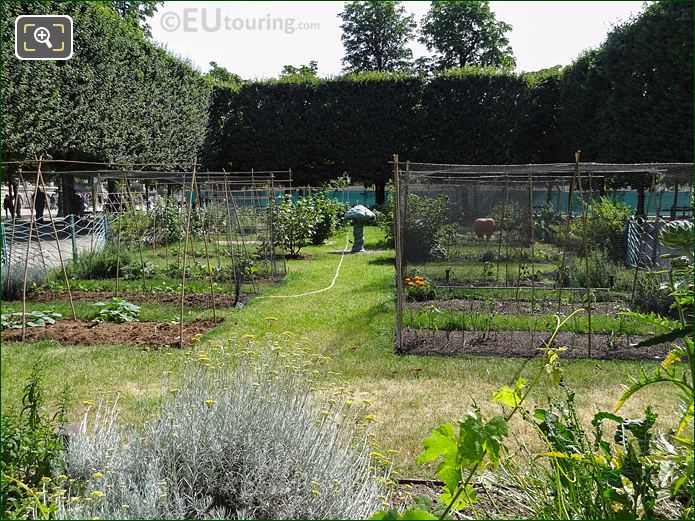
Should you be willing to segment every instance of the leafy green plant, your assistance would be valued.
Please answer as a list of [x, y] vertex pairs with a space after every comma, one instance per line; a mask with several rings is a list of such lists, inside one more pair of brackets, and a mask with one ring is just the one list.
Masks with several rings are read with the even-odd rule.
[[168, 201], [157, 201], [152, 209], [149, 213], [146, 231], [146, 242], [150, 245], [159, 245], [176, 243], [182, 239], [184, 228], [184, 222], [182, 218], [182, 213], [176, 201], [171, 199]]
[[445, 224], [436, 232], [435, 237], [436, 244], [433, 248], [439, 248], [443, 254], [442, 257], [446, 261], [449, 257], [454, 246], [460, 241], [462, 237], [456, 224]]
[[446, 423], [435, 429], [423, 443], [425, 449], [418, 459], [419, 464], [440, 460], [435, 472], [444, 483], [444, 489], [438, 500], [444, 505], [438, 519], [444, 519], [451, 510], [460, 510], [477, 502], [476, 492], [472, 482], [475, 476], [488, 466], [497, 467], [504, 451], [504, 440], [508, 433], [508, 421], [519, 412], [529, 393], [539, 382], [544, 375], [549, 374], [556, 381], [560, 380], [562, 373], [558, 363], [558, 349], [552, 347], [556, 336], [564, 325], [575, 315], [583, 310], [579, 309], [563, 319], [556, 315], [556, 327], [546, 342], [541, 363], [537, 371], [530, 381], [520, 377], [515, 383], [514, 387], [504, 386], [493, 394], [493, 401], [508, 407], [509, 411], [505, 414], [486, 419], [477, 405], [457, 422], [457, 426], [451, 423]]
[[99, 322], [111, 322], [118, 323], [139, 321], [140, 307], [119, 297], [115, 297], [107, 302], [99, 302], [94, 305], [102, 307], [94, 319]]
[[[538, 454], [524, 453], [522, 461], [506, 460], [500, 474], [502, 483], [510, 487], [516, 500], [530, 508], [530, 517], [542, 519], [649, 519], [654, 517], [657, 499], [662, 498], [658, 479], [659, 463], [652, 437], [652, 430], [657, 417], [648, 407], [643, 418], [628, 419], [606, 412], [597, 412], [592, 421], [593, 433], [586, 432], [577, 416], [574, 393], [561, 384], [566, 396], [564, 401], [553, 400], [548, 408], [537, 407], [532, 412], [522, 408], [521, 414], [527, 425], [531, 425], [540, 438], [544, 451]], [[607, 421], [615, 424], [612, 438], [605, 437]]]
[[62, 399], [62, 406], [52, 419], [44, 415], [44, 396], [40, 363], [34, 366], [29, 382], [24, 388], [22, 403], [23, 407], [19, 415], [3, 414], [0, 424], [2, 443], [2, 450], [0, 492], [0, 516], [4, 519], [48, 519], [58, 509], [52, 494], [57, 486], [54, 476], [54, 468], [60, 461], [63, 445], [61, 437], [57, 432], [57, 428], [65, 419], [65, 394]]
[[607, 197], [602, 197], [597, 201], [591, 201], [586, 204], [587, 219], [579, 218], [574, 219], [571, 224], [571, 239], [579, 243], [577, 247], [582, 248], [585, 242], [592, 251], [604, 250], [609, 258], [614, 261], [623, 261], [625, 256], [625, 237], [627, 225], [627, 218], [631, 216], [633, 212], [631, 208], [624, 203], [612, 200]]
[[[442, 227], [442, 223], [449, 221], [449, 215], [451, 207], [449, 200], [441, 194], [435, 198], [422, 196], [410, 193], [408, 196], [406, 205], [407, 209], [403, 231], [404, 249], [407, 258], [416, 259], [427, 258], [437, 243], [437, 233]], [[386, 236], [385, 243], [393, 247], [394, 220], [393, 213], [393, 200], [391, 196], [384, 211], [378, 214], [377, 222], [384, 231]]]
[[122, 270], [129, 270], [130, 266], [136, 264], [134, 256], [128, 249], [121, 249], [119, 253], [117, 246], [109, 245], [100, 251], [88, 252], [83, 253], [67, 265], [67, 270], [69, 277], [77, 279], [108, 279], [115, 278], [118, 270], [120, 276]]
[[44, 327], [53, 324], [63, 316], [59, 313], [51, 310], [40, 311], [37, 310], [25, 313], [20, 312], [4, 314], [1, 315], [1, 324], [3, 329], [19, 329], [23, 327], [23, 321], [26, 327]]
[[[660, 333], [637, 344], [636, 348], [668, 342], [673, 342], [671, 351], [660, 365], [649, 374], [643, 369], [639, 375], [629, 377], [629, 383], [617, 404], [616, 411], [635, 394], [654, 384], [665, 384], [674, 387], [676, 401], [680, 414], [680, 421], [674, 430], [674, 434], [663, 439], [662, 446], [662, 457], [670, 463], [669, 488], [672, 494], [680, 498], [686, 504], [686, 514], [693, 515], [693, 450], [692, 423], [695, 412], [695, 390], [693, 383], [695, 372], [695, 343], [693, 337], [693, 285], [694, 265], [692, 223], [675, 221], [662, 230], [662, 241], [666, 246], [676, 249], [676, 253], [663, 255], [671, 261], [669, 271], [660, 273], [666, 276], [665, 287], [674, 301], [671, 308], [677, 318], [673, 320], [654, 313], [647, 314], [627, 311], [622, 314], [642, 321], [655, 327]], [[687, 425], [691, 426], [690, 433], [686, 435]]]

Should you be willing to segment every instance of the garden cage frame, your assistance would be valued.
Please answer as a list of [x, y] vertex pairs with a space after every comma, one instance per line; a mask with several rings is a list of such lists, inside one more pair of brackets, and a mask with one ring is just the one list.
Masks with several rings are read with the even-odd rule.
[[[143, 291], [150, 290], [146, 257], [146, 249], [163, 248], [163, 269], [180, 280], [181, 338], [183, 342], [183, 318], [187, 279], [197, 272], [206, 280], [213, 317], [216, 318], [216, 304], [226, 287], [233, 296], [233, 306], [239, 303], [243, 285], [256, 295], [260, 280], [276, 281], [288, 273], [284, 253], [276, 236], [274, 211], [280, 197], [292, 189], [292, 170], [209, 171], [199, 172], [195, 161], [164, 165], [126, 165], [58, 160], [39, 159], [2, 163], [31, 166], [27, 169], [19, 169], [14, 175], [14, 192], [23, 191], [28, 202], [28, 215], [22, 220], [15, 208], [11, 219], [2, 224], [2, 266], [4, 276], [16, 266], [23, 271], [23, 311], [26, 311], [27, 273], [32, 267], [41, 270], [46, 280], [51, 269], [61, 270], [74, 318], [76, 318], [70, 282], [66, 268], [68, 261], [89, 253], [95, 253], [109, 245], [116, 251], [115, 298], [122, 294], [121, 281], [124, 275], [119, 262], [127, 249], [136, 256]], [[50, 175], [58, 179], [59, 208], [55, 209], [46, 201], [44, 218], [36, 218], [37, 197], [48, 197], [49, 190], [43, 176]], [[179, 225], [178, 240], [169, 240], [174, 221]], [[75, 196], [80, 188], [83, 195], [76, 201]], [[85, 186], [79, 187], [77, 181], [86, 182]]]
[[[391, 202], [394, 218], [393, 234], [395, 250], [396, 291], [396, 352], [404, 354], [404, 316], [414, 307], [422, 308], [423, 302], [463, 295], [482, 309], [489, 301], [504, 300], [507, 312], [521, 309], [546, 315], [562, 311], [563, 298], [586, 308], [589, 322], [589, 354], [591, 350], [591, 324], [592, 302], [610, 300], [614, 292], [615, 274], [596, 284], [592, 269], [603, 259], [623, 266], [621, 283], [629, 301], [634, 301], [636, 288], [644, 274], [662, 268], [661, 254], [669, 252], [659, 241], [659, 230], [666, 222], [679, 218], [692, 219], [693, 163], [582, 163], [578, 151], [572, 163], [487, 165], [419, 163], [399, 160], [396, 154], [393, 158], [393, 190]], [[601, 220], [609, 221], [602, 213], [601, 201], [618, 203], [624, 231], [617, 237], [602, 233]]]

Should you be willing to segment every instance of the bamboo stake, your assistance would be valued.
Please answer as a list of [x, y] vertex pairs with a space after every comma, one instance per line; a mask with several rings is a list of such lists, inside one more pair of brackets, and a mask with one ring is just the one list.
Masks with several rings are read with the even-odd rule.
[[[30, 206], [29, 229], [27, 243], [27, 247], [24, 264], [22, 301], [22, 340], [26, 340], [26, 293], [29, 258], [34, 220], [34, 209], [37, 192], [36, 189]], [[37, 168], [37, 172], [35, 186], [38, 187], [41, 168], [41, 162], [39, 162]], [[40, 156], [41, 159], [44, 156]]]
[[[46, 263], [45, 257], [41, 243], [41, 236], [39, 226], [38, 219], [36, 219], [36, 230], [37, 244], [41, 261], [47, 277], [48, 275], [48, 267]], [[35, 217], [35, 210], [38, 186], [36, 184], [33, 199], [33, 203], [31, 211], [30, 220], [34, 221]], [[25, 178], [21, 176], [21, 181], [24, 188], [25, 195], [29, 193]], [[41, 174], [38, 170], [36, 174]]]
[[587, 235], [588, 229], [588, 205], [585, 200], [581, 180], [581, 176], [579, 164], [581, 151], [575, 152], [575, 171], [577, 178], [578, 186], [580, 197], [583, 203], [583, 213], [582, 217], [584, 230], [583, 237], [583, 247], [585, 260], [586, 298], [586, 307], [588, 319], [588, 357], [592, 359], [592, 313], [591, 290], [589, 256], [588, 239]]
[[192, 204], [196, 175], [196, 159], [193, 160], [193, 168], [191, 180], [191, 201], [190, 203], [186, 201], [185, 185], [184, 186], [183, 200], [187, 205], [187, 217], [185, 233], [183, 256], [183, 263], [181, 289], [180, 310], [180, 324], [179, 330], [180, 332], [179, 347], [183, 349], [184, 309], [185, 288], [186, 270], [186, 262], [187, 252], [190, 230], [190, 225]]
[[533, 177], [531, 172], [529, 170], [529, 203], [530, 225], [531, 253], [531, 314], [533, 314], [535, 306], [535, 237], [533, 209]]
[[131, 213], [136, 232], [139, 254], [141, 265], [142, 288], [144, 293], [147, 289], [146, 280], [145, 265], [142, 246], [142, 239], [140, 235], [140, 228], [135, 210], [135, 202], [132, 196], [132, 193], [130, 189], [130, 180], [127, 175], [125, 179], [126, 183], [126, 188], [130, 205]]
[[565, 233], [565, 238], [561, 261], [559, 276], [558, 278], [560, 283], [558, 290], [558, 314], [561, 309], [561, 303], [562, 287], [565, 281], [563, 279], [565, 275], [565, 265], [567, 252], [569, 245], [569, 238], [571, 226], [572, 200], [576, 176], [578, 175], [578, 163], [575, 163], [575, 170], [570, 182], [568, 197], [568, 204], [566, 217], [567, 219]]
[[[122, 218], [122, 200], [118, 191], [118, 185], [116, 185], [117, 194], [120, 196], [116, 200], [115, 193], [113, 198], [112, 209], [117, 216], [117, 250], [115, 292], [115, 296], [117, 299], [119, 292], [120, 268], [121, 238]], [[111, 200], [111, 193], [107, 195]]]
[[[216, 318], [215, 295], [213, 277], [209, 254], [208, 245], [208, 236], [207, 227], [204, 221], [203, 223], [204, 249], [205, 253], [208, 273], [210, 286], [213, 320], [217, 319]], [[196, 185], [196, 191], [200, 191], [196, 183]], [[194, 172], [196, 167], [194, 162]], [[201, 206], [201, 212], [202, 210], [202, 204]], [[204, 211], [208, 211], [207, 209]]]
[[[70, 284], [62, 254], [60, 243], [55, 224], [51, 211], [50, 204], [49, 205], [49, 217], [51, 221], [55, 239], [56, 241], [56, 246], [61, 267], [68, 295], [68, 298], [70, 303], [73, 320], [77, 320], [76, 312], [72, 296]], [[46, 188], [42, 173], [40, 174], [40, 178], [44, 193], [46, 193]]]

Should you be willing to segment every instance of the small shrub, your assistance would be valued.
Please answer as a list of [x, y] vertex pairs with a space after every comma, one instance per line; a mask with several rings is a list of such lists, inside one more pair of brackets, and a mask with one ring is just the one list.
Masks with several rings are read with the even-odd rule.
[[249, 342], [221, 352], [198, 353], [180, 380], [169, 383], [170, 398], [162, 401], [159, 417], [149, 422], [138, 432], [118, 427], [113, 413], [100, 406], [93, 421], [87, 414], [79, 431], [66, 450], [66, 474], [84, 483], [84, 487], [70, 491], [73, 496], [92, 497], [92, 502], [66, 500], [63, 513], [66, 518], [137, 519], [364, 519], [379, 507], [384, 490], [379, 480], [380, 473], [362, 426], [364, 409], [344, 400], [326, 402], [309, 391], [304, 370], [307, 360], [300, 347], [284, 343], [284, 348], [270, 338], [266, 350], [240, 363], [229, 353], [250, 348], [256, 353], [264, 349]]
[[117, 248], [113, 246], [108, 246], [100, 251], [88, 252], [82, 254], [67, 265], [67, 270], [69, 277], [77, 279], [108, 279], [116, 277], [117, 267], [120, 275], [123, 270], [127, 272], [131, 265], [135, 264], [134, 256], [131, 252], [122, 248], [119, 255]]
[[317, 220], [311, 242], [314, 245], [321, 245], [333, 234], [345, 225], [344, 215], [348, 209], [348, 205], [330, 197], [328, 192], [321, 192], [311, 196], [315, 209]]
[[[21, 299], [23, 294], [24, 272], [24, 263], [14, 262], [9, 266], [3, 265], [1, 269], [2, 274], [0, 288], [3, 300], [17, 300]], [[43, 285], [47, 280], [47, 273], [41, 266], [29, 265], [27, 272], [27, 293], [31, 289]]]
[[111, 322], [118, 323], [139, 321], [140, 307], [125, 300], [119, 297], [114, 297], [108, 302], [100, 302], [94, 305], [101, 307], [101, 309], [94, 320], [101, 322]]
[[516, 232], [522, 227], [522, 210], [519, 203], [515, 201], [501, 202], [492, 207], [488, 213], [490, 218], [494, 219], [496, 224], [495, 229], [501, 231], [509, 230], [510, 238], [517, 235]]
[[314, 235], [318, 222], [314, 203], [310, 197], [302, 197], [295, 203], [288, 194], [283, 202], [276, 206], [274, 212], [274, 235], [278, 245], [282, 245], [289, 256], [297, 256], [302, 248], [310, 243]]
[[620, 267], [613, 263], [606, 252], [600, 249], [591, 251], [589, 255], [588, 262], [589, 268], [587, 281], [586, 260], [580, 257], [574, 258], [567, 267], [566, 274], [567, 280], [563, 280], [563, 285], [577, 287], [606, 288], [611, 286]]

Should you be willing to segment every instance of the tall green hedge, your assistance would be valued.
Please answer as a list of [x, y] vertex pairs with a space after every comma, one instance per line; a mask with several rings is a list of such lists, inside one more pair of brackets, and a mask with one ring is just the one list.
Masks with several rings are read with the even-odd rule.
[[[2, 2], [2, 124], [3, 155], [5, 159], [22, 159], [45, 153], [55, 158], [101, 161], [169, 163], [178, 160], [192, 158], [200, 149], [206, 132], [210, 87], [201, 74], [188, 64], [152, 44], [143, 36], [142, 31], [106, 7], [97, 3]], [[19, 61], [14, 54], [14, 20], [18, 14], [52, 14], [69, 14], [74, 20], [74, 53], [72, 59], [65, 61]]]
[[347, 173], [355, 178], [382, 183], [391, 174], [387, 162], [396, 151], [404, 160], [488, 164], [495, 163], [572, 162], [575, 150], [581, 150], [584, 161], [636, 162], [641, 161], [693, 161], [693, 89], [693, 8], [691, 3], [652, 3], [639, 18], [615, 28], [601, 47], [583, 54], [571, 66], [524, 74], [499, 72], [493, 69], [450, 70], [432, 79], [385, 74], [348, 76], [334, 79], [303, 81], [275, 81], [245, 84], [237, 91], [217, 92], [213, 106], [206, 158], [209, 167], [267, 168], [292, 167], [299, 182], [313, 182]]

